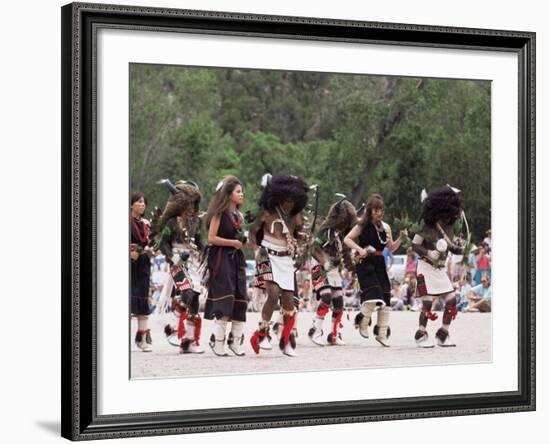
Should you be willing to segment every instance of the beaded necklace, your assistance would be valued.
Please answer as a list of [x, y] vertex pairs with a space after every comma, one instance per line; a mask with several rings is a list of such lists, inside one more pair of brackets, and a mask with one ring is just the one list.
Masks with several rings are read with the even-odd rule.
[[[388, 241], [388, 237], [387, 232], [386, 232], [381, 222], [380, 226], [378, 226], [378, 225], [373, 223], [374, 226], [376, 230], [376, 233], [380, 242], [382, 245], [386, 245]], [[380, 237], [380, 232], [385, 232], [386, 234], [386, 240], [382, 240], [381, 235]]]
[[234, 213], [228, 208], [226, 211], [226, 214], [235, 229], [238, 230], [240, 229], [242, 224], [243, 220], [242, 216], [240, 212]]
[[[148, 242], [148, 226], [139, 219], [132, 217], [131, 218], [131, 222], [137, 237], [140, 243], [143, 244]], [[141, 222], [142, 223], [143, 231], [143, 236], [138, 226], [137, 222]]]
[[293, 235], [288, 228], [286, 221], [286, 214], [281, 207], [276, 207], [276, 211], [282, 224], [282, 232], [285, 234], [287, 243], [287, 250], [292, 256], [295, 254], [297, 247], [297, 242]]

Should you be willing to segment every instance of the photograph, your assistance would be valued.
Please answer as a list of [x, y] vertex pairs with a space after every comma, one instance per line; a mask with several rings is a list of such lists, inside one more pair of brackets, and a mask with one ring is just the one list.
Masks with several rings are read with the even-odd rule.
[[486, 363], [492, 361], [491, 200], [491, 80], [458, 79], [130, 63], [129, 72], [130, 257], [126, 264], [129, 282], [130, 377], [134, 379], [246, 374]]
[[535, 89], [534, 32], [340, 19], [75, 3], [62, 7], [61, 52], [62, 341], [61, 434], [71, 440], [115, 438], [525, 412], [535, 409]]

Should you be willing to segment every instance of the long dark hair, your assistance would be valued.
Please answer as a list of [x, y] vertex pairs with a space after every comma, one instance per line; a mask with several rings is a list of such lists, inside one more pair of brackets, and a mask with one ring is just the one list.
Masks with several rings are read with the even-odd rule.
[[375, 193], [370, 196], [367, 202], [365, 211], [359, 223], [362, 226], [368, 222], [372, 222], [372, 213], [374, 209], [384, 209], [384, 203], [383, 199], [380, 194]]
[[[133, 205], [141, 199], [143, 198], [145, 204], [145, 208], [147, 205], [147, 201], [144, 195], [140, 192], [133, 192], [131, 196], [131, 202], [130, 209], [131, 209]], [[143, 215], [145, 213], [145, 209], [142, 215], [141, 213], [140, 215], [139, 213], [139, 218], [143, 217]]]
[[147, 200], [144, 195], [140, 192], [133, 192], [131, 196], [131, 206], [136, 202], [143, 198], [145, 204], [147, 207]]
[[[238, 185], [242, 186], [241, 181], [235, 176], [225, 176], [222, 180], [222, 185], [214, 194], [209, 204], [206, 215], [206, 227], [208, 228], [213, 217], [221, 215], [226, 210], [229, 208], [230, 196]], [[239, 208], [238, 204], [237, 208]]]

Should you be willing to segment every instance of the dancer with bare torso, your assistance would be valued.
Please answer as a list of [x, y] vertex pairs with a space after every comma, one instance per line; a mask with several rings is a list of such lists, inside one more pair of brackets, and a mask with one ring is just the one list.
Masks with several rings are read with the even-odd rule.
[[256, 275], [257, 285], [266, 290], [267, 298], [262, 310], [262, 314], [258, 329], [251, 338], [251, 344], [256, 354], [262, 349], [271, 349], [270, 322], [277, 303], [281, 305], [283, 317], [283, 326], [279, 346], [283, 353], [288, 356], [297, 356], [295, 336], [293, 330], [296, 320], [296, 309], [294, 299], [297, 292], [294, 259], [296, 252], [297, 242], [302, 224], [302, 211], [306, 205], [308, 188], [304, 181], [296, 176], [280, 175], [266, 175], [262, 181], [263, 191], [260, 200], [261, 210], [256, 227], [251, 233], [252, 247], [259, 246], [256, 253], [257, 269]]

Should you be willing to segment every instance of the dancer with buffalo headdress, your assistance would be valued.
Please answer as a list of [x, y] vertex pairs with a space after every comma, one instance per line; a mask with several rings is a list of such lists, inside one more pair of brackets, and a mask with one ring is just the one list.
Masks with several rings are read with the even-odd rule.
[[454, 288], [445, 269], [445, 265], [449, 250], [452, 254], [463, 255], [465, 250], [465, 241], [459, 236], [464, 218], [464, 213], [461, 206], [460, 190], [447, 185], [427, 193], [424, 189], [421, 196], [422, 204], [421, 224], [412, 241], [412, 248], [420, 256], [417, 267], [417, 288], [418, 296], [422, 301], [422, 309], [419, 320], [419, 328], [415, 334], [415, 341], [419, 347], [430, 348], [435, 345], [429, 339], [427, 328], [428, 320], [437, 320], [437, 315], [431, 312], [432, 302], [435, 297], [445, 297], [445, 303], [442, 324], [435, 334], [438, 346], [451, 347], [456, 345], [451, 341], [449, 331], [450, 325], [457, 315], [456, 300], [454, 293]]
[[280, 336], [279, 347], [286, 356], [297, 356], [295, 335], [293, 331], [296, 321], [295, 297], [297, 293], [295, 270], [295, 256], [303, 222], [301, 214], [307, 203], [308, 198], [307, 193], [309, 189], [305, 182], [299, 177], [281, 174], [272, 176], [268, 174], [262, 178], [262, 194], [259, 201], [260, 213], [255, 227], [251, 232], [251, 240], [259, 247], [256, 254], [257, 268], [256, 277], [258, 286], [265, 289], [267, 293], [267, 299], [263, 307], [260, 324], [250, 340], [255, 353], [259, 353], [261, 349], [271, 349], [270, 324], [275, 306], [280, 303], [283, 316], [283, 326]]

